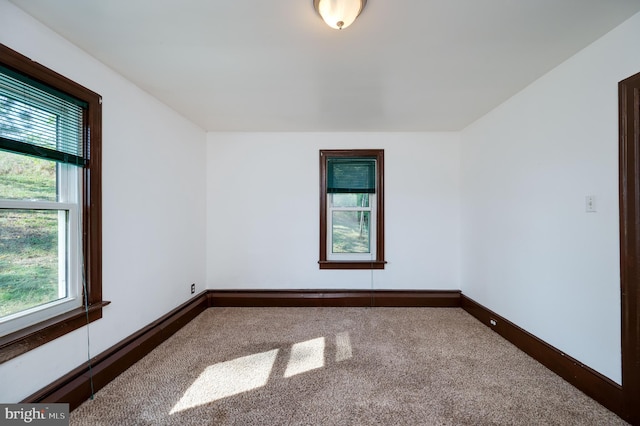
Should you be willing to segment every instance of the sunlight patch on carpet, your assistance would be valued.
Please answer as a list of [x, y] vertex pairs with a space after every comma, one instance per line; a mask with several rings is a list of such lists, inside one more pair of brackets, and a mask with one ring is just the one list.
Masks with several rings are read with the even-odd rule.
[[270, 351], [259, 353], [212, 365], [206, 368], [188, 389], [170, 412], [171, 414], [202, 405], [224, 398], [252, 390], [266, 385], [277, 356], [279, 350], [275, 349]]
[[336, 362], [344, 361], [352, 358], [352, 348], [350, 340], [349, 332], [341, 332], [336, 335]]
[[284, 377], [289, 377], [316, 369], [324, 367], [324, 357], [325, 341], [324, 337], [318, 338], [294, 344], [291, 349], [291, 355], [285, 372]]

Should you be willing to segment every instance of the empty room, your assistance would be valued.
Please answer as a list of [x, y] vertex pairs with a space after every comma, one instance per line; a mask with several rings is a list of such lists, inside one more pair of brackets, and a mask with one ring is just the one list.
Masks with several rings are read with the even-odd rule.
[[640, 425], [640, 26], [640, 0], [447, 1], [443, 0], [102, 1], [86, 0], [0, 0], [0, 424], [38, 424], [41, 416], [67, 424], [407, 424], [446, 425], [523, 424]]

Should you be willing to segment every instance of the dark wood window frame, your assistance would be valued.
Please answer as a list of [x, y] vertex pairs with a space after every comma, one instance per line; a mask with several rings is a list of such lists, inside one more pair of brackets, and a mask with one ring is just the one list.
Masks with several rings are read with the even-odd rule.
[[[384, 269], [386, 263], [384, 254], [384, 149], [354, 149], [352, 150], [320, 150], [320, 232], [319, 265], [320, 269]], [[375, 224], [376, 228], [376, 259], [368, 261], [343, 261], [329, 260], [327, 254], [327, 238], [328, 234], [327, 225], [327, 158], [371, 158], [376, 160], [376, 211], [377, 219]]]
[[102, 307], [109, 303], [102, 300], [102, 272], [101, 233], [102, 229], [101, 206], [101, 159], [102, 155], [101, 144], [102, 103], [100, 95], [35, 62], [0, 43], [0, 65], [27, 76], [32, 79], [88, 104], [84, 117], [83, 139], [88, 153], [88, 163], [83, 169], [82, 219], [83, 231], [82, 240], [87, 294], [83, 295], [88, 304], [65, 313], [7, 335], [0, 337], [0, 363], [4, 362], [80, 328], [102, 317]]

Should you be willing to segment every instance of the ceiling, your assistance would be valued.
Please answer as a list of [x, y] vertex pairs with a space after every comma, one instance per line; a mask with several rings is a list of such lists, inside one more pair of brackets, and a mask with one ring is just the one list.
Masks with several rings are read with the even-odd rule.
[[371, 0], [353, 26], [341, 31], [330, 29], [315, 12], [312, 0], [229, 0], [12, 0], [10, 1], [207, 131], [456, 131], [465, 127], [557, 65], [640, 11], [640, 0]]

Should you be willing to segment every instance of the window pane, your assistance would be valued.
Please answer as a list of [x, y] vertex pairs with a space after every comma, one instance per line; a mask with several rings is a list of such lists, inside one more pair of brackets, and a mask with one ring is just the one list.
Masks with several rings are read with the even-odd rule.
[[369, 230], [370, 216], [370, 212], [364, 211], [334, 211], [332, 214], [332, 253], [370, 253], [370, 235]]
[[59, 243], [58, 239], [59, 231], [59, 210], [16, 210], [0, 209], [0, 318], [18, 312], [53, 301], [66, 296], [65, 285], [59, 292]]
[[369, 207], [369, 194], [359, 193], [333, 193], [335, 194], [330, 194], [331, 202], [334, 207]]
[[56, 201], [57, 197], [56, 190], [56, 162], [7, 152], [0, 150], [0, 199], [41, 200], [52, 201]]

